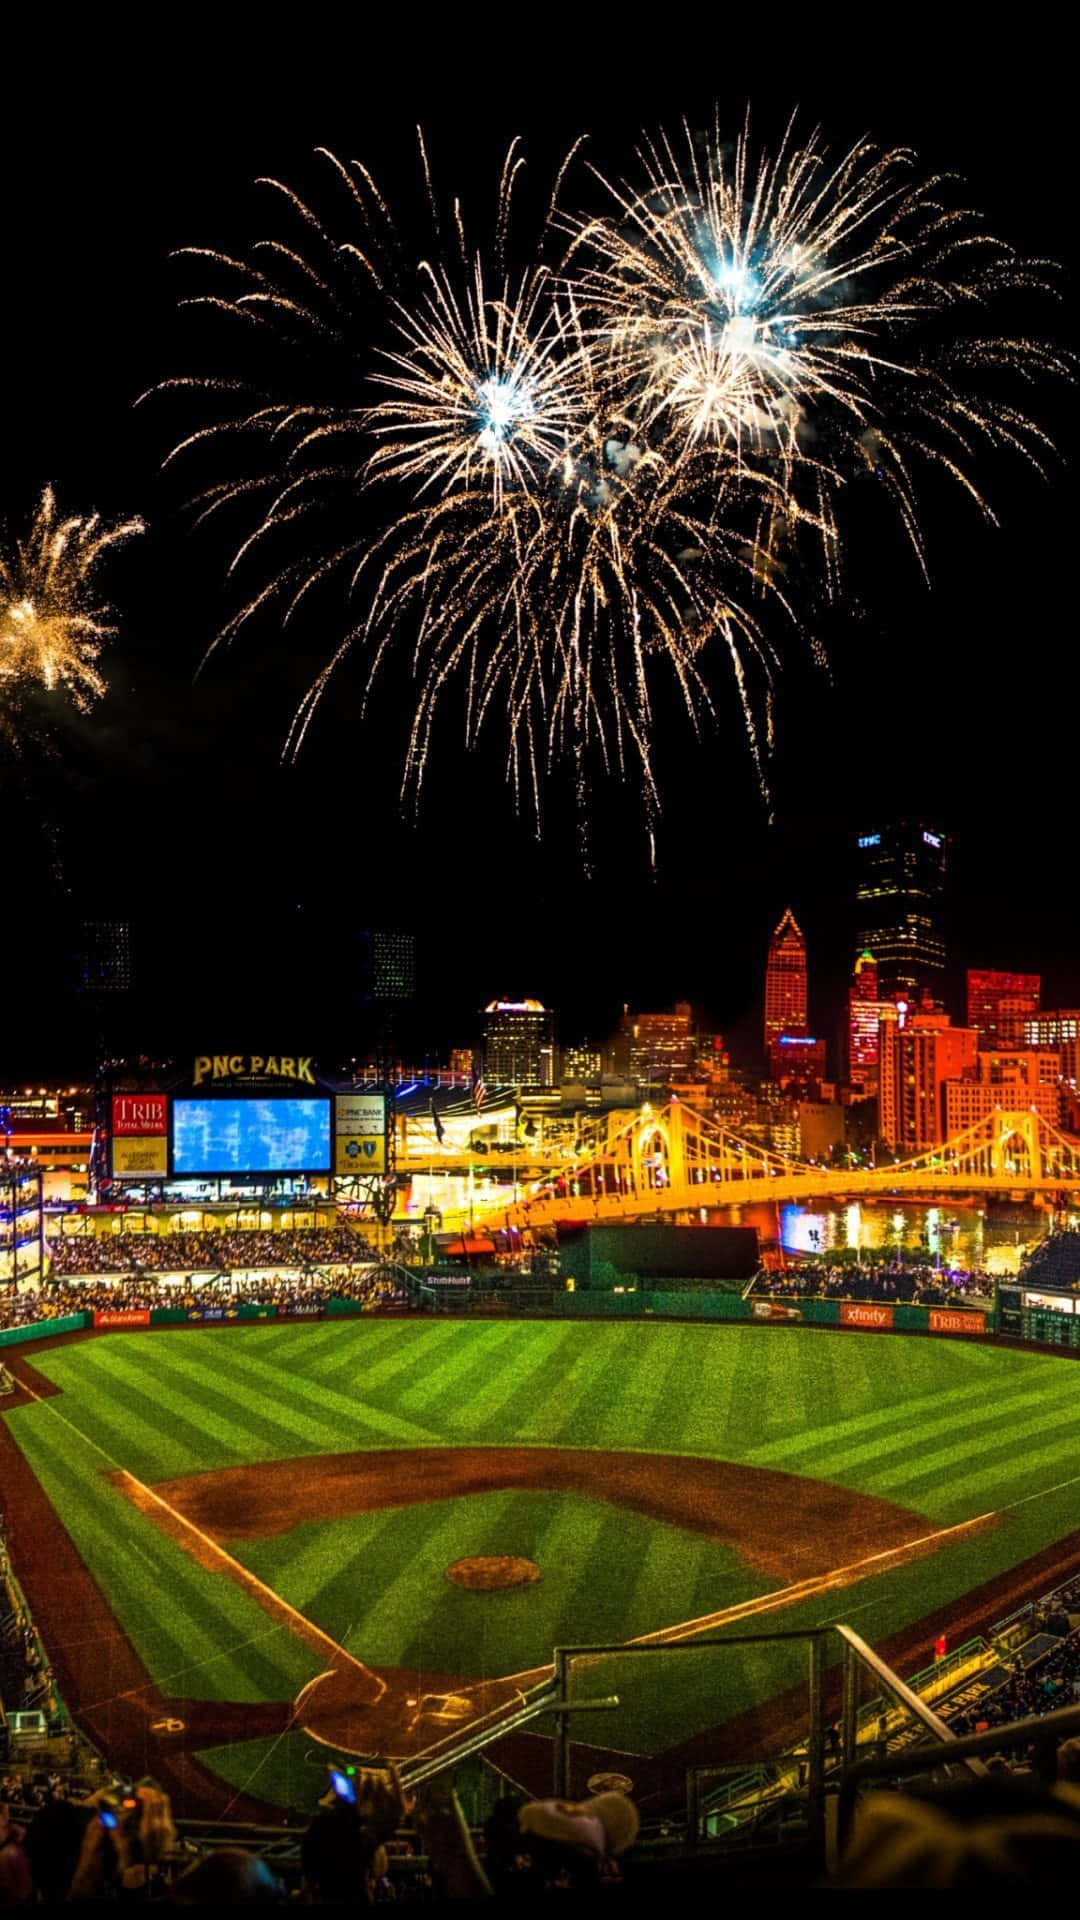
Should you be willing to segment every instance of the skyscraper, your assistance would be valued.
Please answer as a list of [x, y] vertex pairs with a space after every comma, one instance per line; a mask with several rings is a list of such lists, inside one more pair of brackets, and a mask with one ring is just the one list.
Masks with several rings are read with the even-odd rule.
[[81, 995], [128, 993], [133, 985], [130, 925], [125, 921], [82, 921], [77, 955], [78, 989]]
[[399, 929], [374, 929], [361, 935], [362, 954], [363, 996], [366, 1000], [382, 1003], [404, 1003], [412, 1000], [415, 994], [416, 956], [416, 939], [413, 933]]
[[685, 1079], [690, 1073], [694, 1051], [693, 1014], [689, 1003], [679, 1002], [671, 1013], [624, 1014], [623, 1023], [629, 1034], [627, 1053], [629, 1078], [640, 1087], [670, 1087], [673, 1082]]
[[864, 950], [856, 959], [853, 980], [849, 990], [847, 1071], [850, 1085], [862, 1094], [869, 1095], [877, 1090], [879, 1061], [879, 1031], [881, 1016], [877, 964], [870, 950]]
[[937, 1011], [908, 1012], [902, 1003], [883, 1004], [880, 1032], [879, 1088], [879, 1133], [901, 1155], [914, 1155], [938, 1145], [947, 1138], [946, 1083], [969, 1077], [975, 1072], [979, 1038], [972, 1028], [953, 1028], [947, 1016]]
[[807, 1031], [807, 968], [805, 939], [789, 907], [775, 929], [769, 944], [765, 985], [764, 1030], [765, 1051], [769, 1056], [782, 1035], [805, 1035]]
[[946, 837], [939, 827], [899, 822], [859, 836], [857, 844], [857, 947], [870, 950], [878, 964], [878, 989], [883, 1000], [899, 992], [917, 996], [917, 989], [940, 986], [945, 966], [945, 944], [941, 918], [946, 869]]
[[1041, 976], [1003, 971], [969, 969], [967, 973], [967, 1025], [978, 1030], [981, 1046], [988, 1049], [1017, 1047], [1024, 1044], [1024, 1022], [1040, 1013], [1041, 1001]]
[[484, 1071], [487, 1086], [550, 1087], [554, 1082], [554, 1015], [537, 1000], [514, 1002], [495, 1000], [486, 1006]]

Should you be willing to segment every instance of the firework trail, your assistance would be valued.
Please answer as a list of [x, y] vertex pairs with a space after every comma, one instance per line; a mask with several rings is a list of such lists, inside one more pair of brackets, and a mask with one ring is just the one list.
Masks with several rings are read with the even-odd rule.
[[285, 184], [267, 181], [293, 236], [258, 241], [244, 257], [191, 249], [216, 285], [190, 302], [241, 329], [243, 377], [193, 377], [164, 383], [210, 415], [174, 447], [168, 461], [209, 454], [216, 475], [195, 501], [199, 516], [237, 516], [232, 576], [255, 581], [214, 646], [271, 612], [286, 631], [331, 599], [337, 644], [296, 710], [284, 753], [296, 754], [341, 663], [355, 647], [366, 663], [368, 700], [394, 657], [408, 658], [416, 685], [403, 788], [420, 792], [437, 715], [454, 689], [463, 701], [467, 745], [485, 724], [504, 736], [509, 777], [539, 813], [545, 777], [568, 763], [584, 816], [591, 767], [639, 780], [651, 833], [660, 802], [651, 746], [658, 681], [669, 677], [694, 727], [712, 710], [718, 660], [737, 688], [763, 793], [777, 680], [791, 639], [805, 636], [807, 607], [838, 589], [844, 489], [866, 472], [885, 487], [924, 566], [915, 473], [927, 462], [958, 480], [992, 518], [974, 470], [985, 449], [1012, 448], [1039, 466], [1051, 443], [1008, 392], [1067, 363], [1038, 340], [988, 333], [985, 314], [1002, 299], [1047, 290], [1049, 269], [1019, 260], [953, 201], [949, 181], [916, 179], [910, 154], [858, 144], [834, 160], [815, 133], [799, 145], [791, 125], [775, 155], [755, 160], [749, 137], [644, 141], [636, 181], [611, 181], [594, 169], [608, 205], [598, 217], [568, 213], [560, 202], [570, 156], [560, 173], [533, 261], [515, 272], [508, 264], [512, 200], [523, 160], [515, 142], [505, 159], [488, 255], [469, 244], [459, 204], [441, 214], [420, 139], [432, 243], [418, 263], [402, 245], [386, 202], [366, 168], [320, 150], [339, 200], [327, 218]]
[[103, 693], [106, 685], [98, 664], [103, 645], [116, 631], [112, 610], [101, 601], [94, 576], [105, 552], [144, 530], [139, 519], [109, 525], [96, 514], [59, 518], [52, 487], [45, 487], [26, 538], [0, 548], [0, 728], [13, 744], [19, 737], [18, 713], [22, 699], [34, 688], [51, 694], [60, 688], [78, 711], [86, 713]]

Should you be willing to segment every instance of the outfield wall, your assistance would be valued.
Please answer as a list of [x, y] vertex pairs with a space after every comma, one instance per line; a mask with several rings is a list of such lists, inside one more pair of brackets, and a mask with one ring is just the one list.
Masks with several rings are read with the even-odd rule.
[[[575, 1319], [691, 1319], [710, 1322], [841, 1327], [855, 1330], [913, 1332], [964, 1336], [993, 1334], [992, 1316], [982, 1311], [901, 1304], [808, 1299], [795, 1305], [779, 1299], [747, 1298], [716, 1290], [695, 1288], [691, 1291], [637, 1291], [625, 1293], [551, 1293], [530, 1310], [535, 1317]], [[80, 1313], [0, 1332], [0, 1348], [55, 1335], [89, 1329], [120, 1331], [197, 1324], [232, 1324], [262, 1321], [297, 1321], [356, 1316], [373, 1311], [357, 1300], [337, 1298], [311, 1309], [244, 1303], [236, 1307], [122, 1309]], [[469, 1302], [458, 1293], [453, 1300], [454, 1310], [483, 1308], [511, 1317], [520, 1310], [494, 1296]]]

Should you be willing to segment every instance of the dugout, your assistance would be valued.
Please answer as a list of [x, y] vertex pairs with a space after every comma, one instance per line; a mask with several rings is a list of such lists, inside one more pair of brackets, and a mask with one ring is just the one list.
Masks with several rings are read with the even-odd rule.
[[658, 1224], [590, 1225], [560, 1243], [560, 1264], [563, 1277], [573, 1276], [578, 1289], [605, 1290], [642, 1284], [647, 1288], [715, 1286], [726, 1282], [736, 1291], [755, 1274], [760, 1264], [757, 1229], [747, 1227], [686, 1227]]

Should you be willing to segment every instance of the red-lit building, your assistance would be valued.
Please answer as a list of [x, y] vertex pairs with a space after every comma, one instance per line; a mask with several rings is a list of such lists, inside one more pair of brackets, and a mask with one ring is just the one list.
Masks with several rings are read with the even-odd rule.
[[1016, 1110], [1034, 1109], [1047, 1124], [1058, 1126], [1060, 1118], [1060, 1055], [1052, 1049], [1011, 1049], [978, 1052], [975, 1078], [950, 1081], [945, 1088], [947, 1137], [955, 1136], [988, 1117], [995, 1109]]
[[911, 1011], [895, 1003], [883, 1005], [880, 1029], [879, 1072], [879, 1134], [901, 1156], [913, 1156], [939, 1145], [947, 1138], [946, 1089], [948, 1083], [975, 1076], [979, 1037], [972, 1028], [952, 1028], [948, 1015], [936, 1010]]
[[1041, 976], [1007, 971], [969, 969], [967, 973], [967, 1026], [978, 1031], [981, 1046], [987, 1049], [1019, 1047], [1025, 1043], [1024, 1022], [1039, 1014], [1041, 1003]]
[[796, 1034], [782, 1033], [769, 1044], [769, 1078], [783, 1087], [795, 1082], [806, 1085], [820, 1085], [826, 1078], [826, 1041], [802, 1033]]
[[849, 989], [848, 1034], [848, 1081], [854, 1091], [864, 1096], [870, 1096], [877, 1092], [879, 1068], [879, 1033], [883, 1003], [879, 997], [878, 968], [870, 951], [865, 949], [856, 960], [852, 985]]
[[1061, 1081], [1074, 1091], [1080, 1089], [1080, 1008], [1041, 1012], [1023, 1019], [1021, 1045], [1032, 1048], [1051, 1048], [1059, 1054]]
[[765, 1052], [771, 1058], [773, 1046], [782, 1036], [794, 1037], [807, 1035], [808, 998], [806, 946], [804, 937], [790, 908], [785, 911], [770, 940], [765, 981], [764, 1033]]

